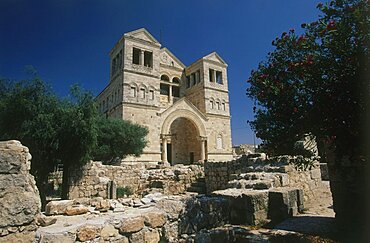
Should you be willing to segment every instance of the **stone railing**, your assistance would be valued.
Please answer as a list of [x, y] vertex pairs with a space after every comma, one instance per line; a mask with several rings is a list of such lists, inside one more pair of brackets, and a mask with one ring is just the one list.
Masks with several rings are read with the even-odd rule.
[[108, 165], [104, 165], [100, 162], [95, 162], [91, 161], [80, 169], [72, 172], [70, 180], [70, 189], [69, 196], [71, 199], [87, 197], [92, 197], [115, 198], [115, 188], [122, 188], [131, 194], [142, 195], [150, 191], [160, 192], [165, 194], [174, 195], [183, 193], [199, 178], [204, 177], [203, 167], [196, 165], [185, 166], [179, 165], [157, 169], [146, 168], [144, 163], [125, 163], [118, 166]]
[[[307, 200], [314, 198], [317, 194], [322, 185], [320, 167], [318, 159], [314, 158], [307, 160], [307, 167], [298, 169], [296, 162], [299, 157], [287, 156], [282, 156], [276, 157], [266, 160], [263, 158], [243, 156], [238, 159], [226, 162], [205, 162], [204, 166], [205, 170], [205, 176], [207, 189], [207, 193], [209, 194], [217, 190], [222, 190], [228, 188], [251, 188], [261, 186], [261, 183], [256, 186], [254, 182], [262, 182], [266, 184], [271, 180], [271, 187], [295, 187], [303, 189], [305, 198]], [[262, 185], [266, 189], [270, 188], [270, 185]], [[244, 185], [240, 185], [239, 181], [244, 182]]]

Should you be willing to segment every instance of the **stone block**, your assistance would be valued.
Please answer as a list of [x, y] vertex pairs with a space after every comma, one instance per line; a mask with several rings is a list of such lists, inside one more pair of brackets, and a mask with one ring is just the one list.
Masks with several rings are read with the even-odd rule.
[[80, 205], [74, 205], [72, 206], [68, 206], [66, 209], [65, 214], [69, 216], [76, 215], [84, 214], [88, 212], [88, 208], [86, 206]]
[[274, 222], [279, 222], [287, 218], [297, 215], [298, 211], [302, 211], [304, 207], [303, 200], [303, 191], [299, 189], [295, 188], [284, 187], [282, 188], [276, 188], [269, 191], [269, 204], [268, 215], [270, 219]]
[[166, 216], [164, 213], [157, 211], [153, 211], [151, 212], [146, 213], [142, 216], [144, 217], [144, 221], [146, 225], [152, 228], [155, 228], [163, 226], [166, 222]]
[[107, 240], [111, 237], [115, 237], [118, 236], [119, 232], [114, 226], [110, 225], [107, 225], [101, 230], [100, 235], [103, 240]]
[[80, 227], [77, 232], [77, 236], [78, 240], [83, 242], [85, 241], [89, 241], [94, 239], [97, 238], [100, 234], [101, 229], [97, 226], [93, 225], [85, 225], [81, 227]]
[[268, 191], [257, 191], [245, 189], [227, 189], [225, 190], [215, 191], [212, 195], [225, 198], [229, 201], [230, 219], [230, 223], [235, 224], [258, 225], [267, 221], [268, 197]]
[[68, 233], [61, 233], [57, 232], [59, 233], [53, 233], [36, 235], [36, 241], [34, 242], [43, 243], [59, 242], [68, 243], [72, 243], [76, 242], [76, 234]]
[[312, 169], [311, 172], [311, 178], [314, 179], [321, 179], [321, 172], [320, 168], [315, 168], [317, 169]]
[[144, 219], [143, 217], [137, 216], [138, 217], [127, 218], [123, 219], [119, 228], [120, 233], [132, 233], [140, 231], [144, 226]]
[[45, 214], [48, 215], [54, 215], [65, 214], [68, 207], [73, 206], [74, 202], [74, 200], [62, 200], [58, 201], [52, 201], [47, 204], [45, 208]]

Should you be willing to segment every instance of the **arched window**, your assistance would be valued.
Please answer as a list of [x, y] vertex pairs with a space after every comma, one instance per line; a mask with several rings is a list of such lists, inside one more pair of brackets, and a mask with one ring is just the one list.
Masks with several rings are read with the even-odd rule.
[[180, 79], [176, 77], [175, 76], [172, 80], [173, 83], [175, 83], [179, 84], [180, 83]]
[[217, 135], [216, 141], [216, 145], [217, 149], [222, 149], [223, 148], [223, 144], [222, 137], [220, 134], [218, 137]]
[[169, 82], [170, 79], [169, 78], [167, 75], [161, 75], [161, 80]]
[[131, 97], [136, 97], [136, 87], [132, 87], [131, 85]]

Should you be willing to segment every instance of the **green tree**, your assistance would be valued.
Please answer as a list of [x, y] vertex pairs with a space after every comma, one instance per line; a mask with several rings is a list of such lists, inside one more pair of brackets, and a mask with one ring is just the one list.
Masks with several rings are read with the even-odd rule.
[[79, 167], [86, 163], [92, 156], [92, 152], [96, 146], [97, 138], [97, 121], [98, 114], [94, 104], [94, 99], [92, 94], [82, 90], [77, 86], [73, 86], [71, 89], [71, 95], [68, 100], [63, 100], [57, 113], [59, 128], [56, 135], [59, 144], [57, 157], [63, 165], [62, 199], [68, 199], [70, 171], [71, 167]]
[[139, 125], [127, 121], [115, 119], [106, 119], [101, 117], [98, 120], [98, 131], [97, 146], [94, 151], [93, 156], [95, 160], [101, 160], [107, 163], [114, 163], [117, 158], [119, 159], [126, 155], [133, 155], [138, 156], [141, 154], [147, 143], [145, 138], [148, 133], [148, 129]]
[[0, 82], [0, 140], [16, 139], [21, 141], [24, 145], [28, 146], [32, 154], [31, 172], [35, 177], [36, 183], [39, 189], [42, 203], [45, 204], [46, 198], [45, 192], [48, 174], [54, 167], [57, 162], [57, 151], [59, 143], [56, 138], [56, 134], [58, 129], [56, 114], [59, 104], [57, 97], [51, 92], [49, 87], [45, 85], [43, 81], [36, 77], [31, 78], [33, 79], [17, 82], [12, 82], [3, 78]]
[[[319, 142], [322, 142], [334, 152], [334, 156], [336, 175], [346, 173], [341, 166], [343, 159], [348, 158], [351, 165], [361, 165], [356, 169], [347, 168], [349, 174], [353, 173], [352, 189], [345, 184], [336, 187], [332, 181], [332, 189], [337, 219], [341, 222], [352, 222], [352, 226], [343, 231], [352, 235], [362, 229], [364, 216], [368, 212], [359, 210], [366, 208], [365, 192], [358, 192], [358, 187], [362, 190], [367, 187], [366, 178], [363, 172], [368, 165], [369, 156], [368, 151], [369, 118], [370, 86], [369, 77], [370, 57], [369, 53], [370, 39], [370, 10], [369, 1], [361, 0], [335, 0], [325, 4], [319, 4], [318, 8], [322, 11], [322, 15], [317, 21], [306, 24], [302, 24], [303, 34], [297, 35], [293, 29], [277, 38], [272, 43], [275, 47], [274, 51], [268, 55], [267, 61], [260, 63], [257, 70], [252, 71], [249, 81], [250, 85], [246, 93], [256, 101], [255, 112], [255, 120], [250, 122], [251, 126], [262, 140], [265, 146], [272, 152], [277, 154], [288, 153], [292, 150], [294, 142], [299, 139], [305, 134], [314, 134]], [[349, 211], [355, 205], [355, 210]]]
[[350, 1], [338, 0], [325, 5], [321, 4], [317, 6], [323, 11], [323, 15], [319, 20], [309, 24], [301, 24], [304, 29], [304, 34], [298, 35], [292, 30], [275, 39], [272, 44], [277, 48], [268, 55], [268, 61], [260, 63], [257, 70], [252, 71], [249, 81], [251, 85], [246, 92], [252, 99], [256, 100], [255, 113], [255, 120], [250, 122], [251, 126], [270, 149], [278, 153], [287, 153], [296, 140], [308, 133], [314, 134], [317, 138], [332, 142], [344, 153], [348, 153], [352, 150], [366, 149], [363, 142], [354, 145], [353, 141], [363, 141], [361, 132], [364, 128], [363, 123], [366, 113], [369, 90], [368, 70], [369, 66], [369, 3], [363, 0]]
[[89, 92], [83, 91], [77, 86], [73, 86], [69, 97], [62, 99], [56, 96], [48, 86], [39, 78], [34, 75], [33, 79], [21, 81], [0, 80], [0, 140], [17, 139], [29, 148], [32, 155], [31, 172], [35, 177], [43, 205], [45, 204], [47, 179], [49, 174], [57, 164], [63, 164], [62, 199], [68, 199], [70, 173], [71, 169], [77, 169], [92, 158], [111, 161], [116, 158], [122, 158], [126, 155], [140, 155], [146, 144], [145, 136], [149, 133], [146, 128], [121, 120], [104, 119], [99, 116], [95, 107], [93, 95]]

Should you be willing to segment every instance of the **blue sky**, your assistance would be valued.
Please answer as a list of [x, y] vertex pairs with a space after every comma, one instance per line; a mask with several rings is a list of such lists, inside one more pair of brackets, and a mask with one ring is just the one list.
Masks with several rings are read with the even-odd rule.
[[42, 78], [49, 83], [59, 95], [66, 96], [71, 85], [77, 83], [97, 94], [107, 85], [109, 76], [109, 60], [108, 53], [123, 33], [144, 27], [166, 47], [186, 65], [215, 50], [228, 64], [228, 73], [233, 145], [253, 142], [253, 133], [245, 121], [253, 119], [253, 102], [246, 97], [245, 92], [250, 71], [257, 67], [258, 63], [266, 59], [267, 53], [273, 50], [271, 41], [283, 32], [293, 28], [299, 31], [301, 23], [314, 21], [320, 13], [315, 7], [320, 1], [312, 0], [157, 0], [44, 0], [0, 0], [0, 77], [20, 79], [25, 77], [24, 68], [27, 64], [34, 66]]

